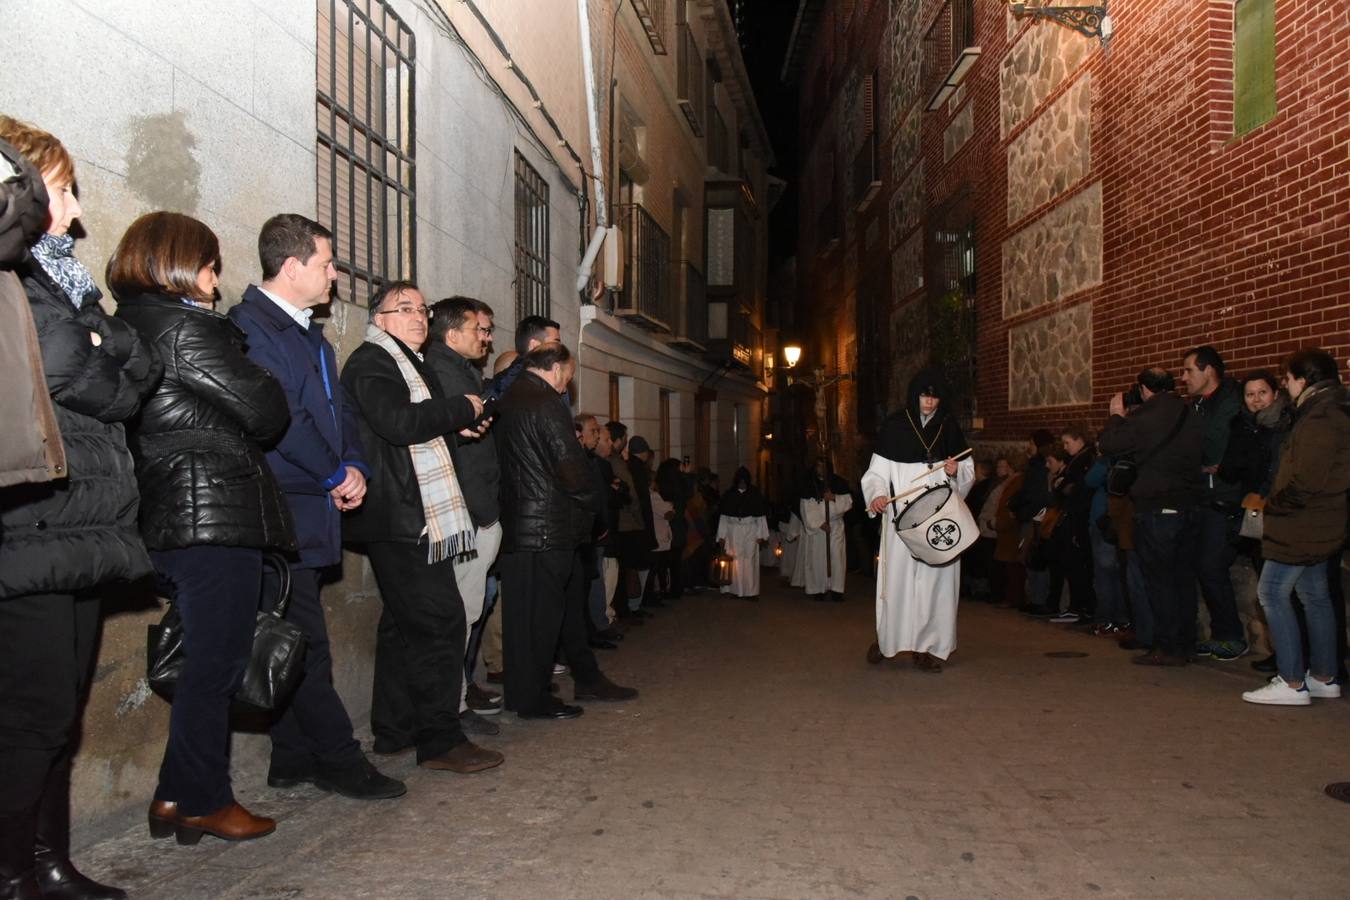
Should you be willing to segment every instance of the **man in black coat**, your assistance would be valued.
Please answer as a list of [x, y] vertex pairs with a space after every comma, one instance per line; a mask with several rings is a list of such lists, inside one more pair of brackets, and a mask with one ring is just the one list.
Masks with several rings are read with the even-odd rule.
[[[287, 397], [291, 423], [266, 458], [291, 511], [300, 553], [291, 563], [291, 591], [287, 619], [302, 629], [307, 639], [304, 678], [283, 714], [271, 727], [272, 753], [268, 785], [285, 789], [304, 782], [356, 799], [388, 799], [407, 792], [403, 783], [379, 773], [362, 753], [349, 716], [333, 685], [331, 648], [320, 594], [322, 582], [332, 579], [341, 563], [341, 519], [343, 511], [359, 508], [365, 496], [368, 467], [357, 439], [358, 425], [338, 378], [336, 356], [319, 323], [311, 322], [313, 308], [328, 302], [328, 291], [335, 278], [331, 233], [319, 223], [294, 213], [269, 218], [259, 234], [259, 253], [263, 279], [259, 286], [250, 285], [228, 316], [247, 335], [247, 356], [278, 379]], [[262, 596], [274, 598], [279, 575], [268, 569]]]
[[[472, 634], [485, 615], [488, 571], [496, 561], [501, 542], [499, 497], [500, 473], [494, 437], [485, 423], [446, 438], [475, 530], [475, 554], [456, 560], [455, 574], [464, 606], [469, 633], [466, 645], [465, 691], [460, 713], [468, 726], [493, 734], [497, 728], [477, 720], [476, 716], [500, 714], [500, 698], [472, 684], [473, 661], [467, 649], [474, 646]], [[486, 306], [473, 298], [457, 296], [434, 303], [425, 354], [426, 364], [446, 395], [482, 395], [483, 379], [478, 364], [487, 353], [486, 336], [492, 331], [481, 324], [479, 314]]]
[[[527, 353], [521, 374], [498, 402], [497, 438], [502, 478], [501, 504], [504, 530], [501, 566], [504, 598], [503, 631], [505, 705], [523, 718], [560, 719], [582, 715], [582, 708], [565, 704], [551, 695], [551, 670], [567, 614], [582, 612], [587, 581], [578, 548], [590, 538], [596, 489], [593, 473], [575, 433], [568, 409], [561, 398], [576, 368], [570, 353], [561, 343], [545, 343]], [[601, 674], [590, 651], [568, 655], [576, 685], [576, 699], [629, 699], [637, 692], [616, 686]]]
[[1139, 472], [1129, 493], [1134, 502], [1134, 539], [1155, 623], [1152, 651], [1132, 660], [1140, 665], [1185, 666], [1193, 645], [1196, 619], [1195, 556], [1197, 537], [1197, 508], [1204, 494], [1200, 479], [1204, 437], [1203, 423], [1173, 391], [1175, 384], [1171, 373], [1156, 368], [1143, 371], [1137, 376], [1143, 402], [1127, 415], [1122, 394], [1115, 394], [1110, 402], [1110, 418], [1099, 436], [1100, 450], [1109, 457], [1133, 459]]
[[420, 291], [410, 282], [391, 282], [371, 299], [371, 321], [365, 342], [350, 355], [340, 382], [361, 416], [361, 439], [372, 475], [363, 505], [345, 518], [344, 540], [365, 545], [385, 606], [378, 630], [372, 708], [376, 753], [396, 753], [414, 745], [422, 767], [468, 773], [500, 765], [502, 754], [475, 746], [465, 737], [459, 716], [466, 623], [454, 575], [453, 558], [471, 547], [473, 530], [466, 511], [460, 517], [466, 530], [432, 542], [432, 524], [439, 521], [440, 503], [426, 508], [422, 492], [438, 485], [463, 502], [448, 472], [435, 479], [416, 462], [425, 450], [450, 463], [443, 437], [470, 426], [483, 411], [478, 396], [445, 397], [420, 352], [427, 339], [428, 309]]
[[[1051, 505], [1052, 497], [1046, 458], [1054, 448], [1055, 438], [1048, 430], [1038, 429], [1031, 434], [1029, 442], [1030, 455], [1026, 465], [1021, 489], [1010, 500], [1009, 507], [1021, 524], [1023, 542], [1029, 542], [1035, 526], [1034, 517]], [[1046, 569], [1035, 570], [1027, 567], [1027, 593], [1028, 601], [1021, 611], [1034, 615], [1052, 615], [1058, 611], [1059, 597], [1047, 598], [1050, 581], [1049, 573]]]

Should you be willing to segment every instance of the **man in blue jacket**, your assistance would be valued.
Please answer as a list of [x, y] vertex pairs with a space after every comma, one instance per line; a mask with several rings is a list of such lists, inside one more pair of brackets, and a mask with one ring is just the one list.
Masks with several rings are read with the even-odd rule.
[[[268, 784], [283, 789], [305, 782], [355, 799], [387, 799], [405, 794], [405, 784], [380, 773], [365, 757], [353, 735], [352, 722], [333, 685], [331, 652], [320, 594], [321, 583], [341, 561], [341, 512], [359, 507], [365, 495], [368, 470], [357, 437], [359, 433], [354, 411], [345, 404], [333, 349], [322, 333], [322, 326], [311, 322], [313, 308], [327, 302], [335, 275], [331, 233], [320, 224], [297, 214], [280, 214], [265, 222], [258, 240], [263, 279], [259, 286], [250, 285], [229, 316], [247, 335], [247, 356], [270, 371], [285, 388], [291, 415], [290, 426], [266, 457], [290, 505], [299, 546], [299, 559], [291, 563], [291, 600], [286, 619], [302, 629], [307, 639], [306, 674], [288, 708], [271, 730], [273, 748]], [[275, 582], [269, 578], [263, 596], [271, 596]]]

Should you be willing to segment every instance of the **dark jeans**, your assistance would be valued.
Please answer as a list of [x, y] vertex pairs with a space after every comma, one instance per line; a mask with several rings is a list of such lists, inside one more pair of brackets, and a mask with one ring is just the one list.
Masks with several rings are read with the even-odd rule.
[[65, 594], [40, 594], [0, 599], [0, 819], [17, 833], [32, 833], [41, 807], [64, 808], [68, 802], [68, 778], [70, 759], [76, 742], [80, 712], [88, 688], [98, 629], [99, 601]]
[[1153, 640], [1153, 614], [1148, 598], [1148, 591], [1138, 550], [1124, 550], [1128, 604], [1133, 621], [1136, 641], [1143, 647], [1151, 648]]
[[1200, 507], [1194, 511], [1196, 522], [1195, 572], [1203, 598], [1210, 615], [1211, 639], [1215, 641], [1245, 641], [1245, 632], [1237, 611], [1235, 594], [1230, 574], [1230, 568], [1236, 559], [1237, 549], [1231, 538], [1234, 534], [1234, 522], [1223, 513], [1208, 507]]
[[539, 712], [553, 703], [550, 690], [553, 663], [562, 633], [564, 617], [569, 603], [569, 583], [583, 579], [580, 559], [573, 550], [554, 550], [537, 552], [505, 552], [501, 554], [502, 589], [512, 599], [504, 608], [502, 618], [504, 708], [523, 713]]
[[383, 610], [377, 631], [371, 719], [375, 736], [395, 747], [416, 745], [418, 762], [434, 758], [467, 741], [459, 722], [461, 688], [463, 679], [466, 627], [464, 607], [457, 588], [451, 559], [428, 564], [426, 543], [373, 542], [366, 547], [381, 595]]
[[[341, 766], [358, 761], [361, 757], [360, 745], [354, 738], [351, 720], [333, 684], [331, 649], [320, 595], [322, 571], [314, 568], [291, 568], [291, 595], [286, 619], [301, 629], [306, 638], [305, 675], [289, 704], [271, 728], [272, 750], [271, 765], [277, 771], [307, 771], [316, 765]], [[270, 610], [277, 594], [278, 575], [269, 566], [264, 573], [263, 590], [264, 605]]]
[[207, 815], [233, 803], [229, 766], [229, 713], [231, 698], [241, 683], [250, 656], [255, 622], [260, 602], [263, 562], [262, 551], [255, 549], [205, 545], [150, 553], [154, 566], [178, 610], [184, 631], [184, 664], [174, 693], [167, 743], [154, 799], [177, 803], [180, 813], [189, 816]]
[[1134, 516], [1135, 543], [1153, 617], [1153, 650], [1162, 653], [1183, 656], [1190, 654], [1195, 642], [1195, 624], [1197, 609], [1194, 564], [1197, 552], [1197, 510], [1189, 509], [1169, 513], [1160, 511], [1137, 511]]

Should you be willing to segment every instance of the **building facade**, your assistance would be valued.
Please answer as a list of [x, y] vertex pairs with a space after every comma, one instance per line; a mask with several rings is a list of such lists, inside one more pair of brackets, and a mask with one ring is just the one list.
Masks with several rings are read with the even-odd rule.
[[[55, 133], [75, 156], [86, 232], [77, 253], [100, 280], [105, 261], [127, 224], [146, 211], [168, 209], [199, 217], [222, 239], [224, 308], [257, 278], [256, 231], [271, 214], [287, 210], [316, 217], [334, 230], [340, 280], [325, 324], [342, 360], [363, 339], [370, 293], [384, 279], [411, 278], [433, 299], [456, 294], [476, 296], [495, 307], [496, 352], [510, 348], [519, 318], [536, 313], [556, 319], [580, 363], [572, 399], [577, 409], [626, 420], [663, 455], [686, 456], [725, 472], [761, 460], [762, 370], [769, 148], [746, 78], [730, 16], [722, 1], [557, 0], [302, 0], [116, 5], [76, 0], [20, 0], [5, 6], [6, 30], [39, 59], [62, 59], [60, 73], [11, 65], [0, 71], [0, 110]], [[167, 724], [167, 705], [152, 698], [144, 679], [144, 628], [160, 611], [114, 607], [106, 626], [75, 784], [75, 811], [84, 823], [144, 801], [153, 787]], [[338, 687], [357, 721], [367, 715], [378, 593], [363, 556], [348, 556], [342, 581], [327, 593]], [[613, 266], [581, 266], [596, 226], [616, 223]], [[241, 737], [233, 759], [242, 775], [258, 778], [267, 747], [258, 737]]]
[[[1019, 19], [1005, 3], [966, 0], [805, 0], [784, 74], [800, 84], [803, 144], [799, 306], [837, 308], [836, 329], [820, 352], [851, 363], [840, 347], [857, 346], [856, 410], [839, 403], [840, 431], [866, 436], [880, 416], [902, 404], [905, 382], [921, 364], [940, 363], [961, 395], [962, 412], [979, 441], [1021, 440], [1032, 428], [1104, 421], [1106, 401], [1147, 365], [1179, 368], [1183, 351], [1201, 343], [1217, 346], [1234, 372], [1278, 365], [1283, 354], [1315, 344], [1344, 359], [1350, 349], [1350, 210], [1345, 202], [1350, 176], [1350, 71], [1342, 64], [1350, 38], [1341, 4], [1329, 0], [1274, 4], [1271, 0], [1155, 0], [1110, 4], [1109, 42], [1033, 13]], [[877, 145], [877, 200], [861, 202], [869, 141]]]

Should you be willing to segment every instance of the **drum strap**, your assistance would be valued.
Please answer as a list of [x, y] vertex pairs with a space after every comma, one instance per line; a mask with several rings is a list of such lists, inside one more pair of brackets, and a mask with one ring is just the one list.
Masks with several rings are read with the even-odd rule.
[[906, 414], [910, 424], [916, 435], [920, 443], [924, 448], [926, 456], [926, 463], [931, 466], [934, 462], [933, 449], [941, 437], [945, 424], [945, 419], [939, 426], [939, 428], [932, 441], [928, 442], [924, 442], [922, 431], [914, 421], [912, 415], [907, 408]]

